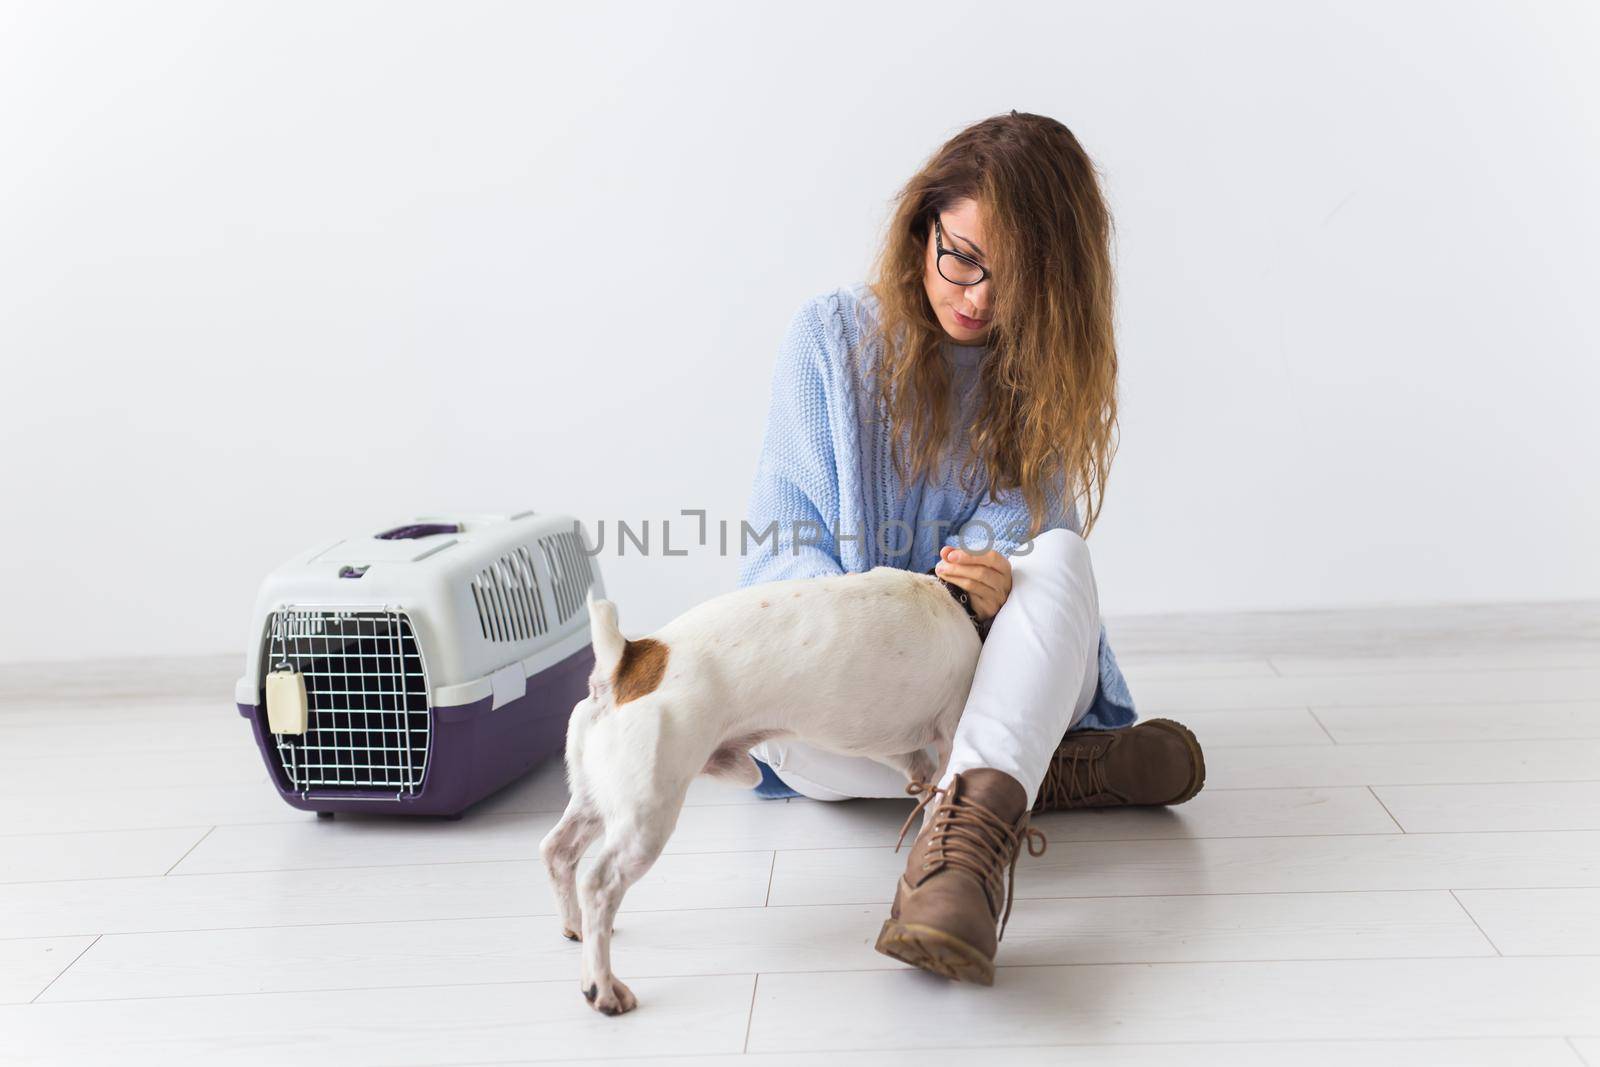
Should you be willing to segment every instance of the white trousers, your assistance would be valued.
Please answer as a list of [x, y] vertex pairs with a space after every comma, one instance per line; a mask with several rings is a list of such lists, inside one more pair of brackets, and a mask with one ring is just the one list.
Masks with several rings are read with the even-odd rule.
[[[1034, 538], [1032, 552], [1012, 555], [1013, 590], [994, 619], [978, 660], [972, 686], [955, 733], [950, 761], [939, 784], [946, 787], [955, 773], [978, 767], [994, 768], [1013, 776], [1026, 788], [1030, 808], [1061, 738], [1089, 709], [1098, 687], [1100, 618], [1097, 591], [1086, 544], [1078, 534], [1063, 529], [1048, 531]], [[769, 765], [789, 787], [815, 800], [841, 800], [855, 797], [904, 798], [907, 781], [899, 772], [865, 757], [840, 755], [800, 741], [767, 741], [751, 749], [751, 754]]]

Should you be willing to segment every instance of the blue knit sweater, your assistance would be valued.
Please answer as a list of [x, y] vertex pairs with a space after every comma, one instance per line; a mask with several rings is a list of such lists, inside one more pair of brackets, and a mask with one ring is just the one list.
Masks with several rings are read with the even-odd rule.
[[[769, 416], [747, 515], [753, 534], [740, 568], [739, 586], [783, 579], [859, 572], [885, 565], [925, 572], [934, 566], [944, 543], [981, 551], [991, 546], [1010, 556], [1027, 536], [1028, 511], [1020, 490], [1001, 492], [998, 501], [987, 501], [987, 483], [980, 468], [970, 491], [960, 486], [959, 471], [969, 449], [963, 434], [955, 434], [951, 453], [936, 476], [902, 487], [890, 459], [888, 426], [875, 410], [865, 376], [880, 353], [863, 339], [877, 304], [869, 289], [860, 285], [825, 293], [805, 303], [794, 316], [780, 348], [772, 382]], [[1101, 624], [1099, 651], [1099, 684], [1093, 705], [1080, 722], [1080, 728], [1115, 728], [1131, 724], [1136, 717], [1129, 691]], [[951, 370], [954, 427], [968, 427], [980, 398], [978, 366], [987, 349], [957, 345], [947, 339], [942, 352]], [[1052, 495], [1043, 529], [1082, 530], [1075, 504], [1059, 491]], [[777, 537], [754, 541], [771, 526]]]

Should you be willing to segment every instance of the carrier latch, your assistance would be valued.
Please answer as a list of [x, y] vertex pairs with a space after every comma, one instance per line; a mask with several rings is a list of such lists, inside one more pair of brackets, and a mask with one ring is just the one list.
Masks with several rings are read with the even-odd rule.
[[304, 735], [308, 725], [308, 702], [304, 676], [285, 663], [266, 675], [266, 700], [269, 731], [275, 734]]

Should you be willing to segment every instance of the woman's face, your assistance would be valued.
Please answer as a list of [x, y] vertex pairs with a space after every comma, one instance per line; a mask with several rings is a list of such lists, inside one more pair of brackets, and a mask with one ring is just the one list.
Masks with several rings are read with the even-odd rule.
[[[936, 267], [938, 234], [930, 224], [926, 250], [924, 281], [928, 299], [947, 335], [959, 345], [981, 345], [986, 343], [992, 311], [988, 295], [993, 278], [985, 278], [980, 284], [963, 286], [947, 280]], [[963, 198], [939, 213], [944, 248], [958, 250], [986, 267], [991, 266], [982, 251], [984, 237], [978, 203], [970, 198]], [[958, 261], [946, 256], [946, 264], [953, 267]]]

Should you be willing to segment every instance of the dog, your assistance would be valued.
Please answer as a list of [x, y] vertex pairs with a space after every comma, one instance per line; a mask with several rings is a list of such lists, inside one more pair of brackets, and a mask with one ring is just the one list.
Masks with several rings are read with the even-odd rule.
[[[796, 738], [835, 752], [872, 758], [916, 781], [935, 781], [949, 758], [951, 739], [971, 686], [981, 642], [969, 616], [937, 577], [882, 565], [865, 572], [778, 581], [739, 589], [693, 607], [646, 638], [625, 639], [612, 602], [588, 594], [594, 661], [587, 697], [576, 704], [569, 721], [565, 757], [571, 802], [539, 847], [551, 879], [565, 938], [583, 942], [580, 990], [593, 1009], [612, 1016], [635, 1008], [637, 998], [611, 970], [610, 947], [614, 918], [626, 890], [650, 869], [673, 831], [693, 777], [701, 774], [753, 788], [761, 773], [747, 749], [770, 738]], [[578, 860], [597, 838], [602, 840], [593, 866], [578, 884]]]

